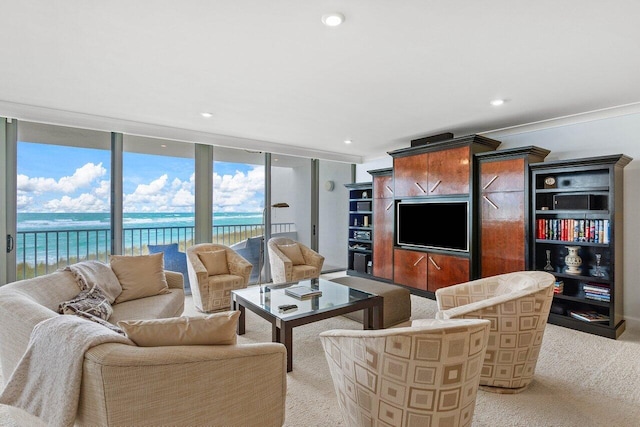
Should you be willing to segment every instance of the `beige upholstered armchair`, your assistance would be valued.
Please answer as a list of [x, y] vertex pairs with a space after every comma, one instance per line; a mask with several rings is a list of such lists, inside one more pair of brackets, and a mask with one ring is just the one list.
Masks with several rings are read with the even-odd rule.
[[197, 309], [204, 312], [211, 312], [229, 310], [231, 305], [231, 290], [246, 288], [248, 283], [253, 265], [227, 246], [218, 244], [204, 243], [187, 248], [188, 272], [194, 304]]
[[553, 297], [553, 286], [555, 279], [552, 274], [536, 271], [524, 271], [493, 276], [436, 290], [437, 310], [436, 319], [481, 318], [491, 320], [491, 333], [480, 381], [480, 389], [501, 393], [517, 393], [525, 389], [532, 381]]
[[274, 284], [292, 282], [307, 279], [319, 277], [324, 261], [324, 257], [304, 245], [289, 238], [271, 238], [268, 242], [269, 259], [271, 270], [272, 279]]
[[471, 426], [478, 386], [488, 339], [490, 322], [482, 319], [446, 321], [431, 319], [413, 321], [412, 327], [394, 328], [379, 330], [336, 330], [324, 332], [320, 334], [340, 407], [347, 426], [353, 427], [366, 425], [403, 426]]

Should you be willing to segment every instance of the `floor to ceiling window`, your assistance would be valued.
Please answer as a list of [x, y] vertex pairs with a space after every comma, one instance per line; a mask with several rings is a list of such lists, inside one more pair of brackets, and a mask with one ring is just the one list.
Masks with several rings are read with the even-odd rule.
[[[14, 237], [16, 278], [21, 279], [51, 272], [70, 263], [85, 260], [108, 261], [111, 253], [144, 254], [174, 244], [180, 254], [197, 241], [212, 241], [232, 246], [255, 265], [251, 282], [258, 281], [258, 272], [263, 270], [262, 281], [270, 281], [265, 236], [285, 236], [317, 249], [325, 257], [324, 272], [343, 268], [346, 261], [346, 204], [343, 184], [350, 181], [350, 165], [298, 157], [143, 137], [27, 122], [18, 122], [15, 155], [4, 158], [5, 167], [16, 157], [16, 206], [6, 206], [7, 211], [16, 212], [16, 226], [7, 227], [9, 237]], [[203, 189], [204, 182], [206, 199], [196, 200], [196, 187]], [[211, 236], [204, 238], [198, 230], [211, 231]], [[211, 206], [211, 211], [203, 215], [201, 206]], [[203, 156], [194, 154], [208, 152], [207, 158], [202, 166]], [[326, 189], [329, 181], [335, 183], [332, 190]]]
[[123, 141], [123, 254], [131, 255], [148, 253], [148, 246], [176, 244], [181, 252], [193, 244], [194, 212], [194, 145], [188, 143], [125, 135]]
[[258, 273], [262, 268], [264, 259], [261, 245], [264, 232], [264, 202], [265, 180], [264, 153], [220, 147], [214, 147], [213, 154], [212, 200], [213, 222], [213, 242], [232, 247], [253, 264], [253, 269], [250, 279], [250, 283], [256, 283], [259, 277]]
[[93, 259], [106, 261], [110, 252], [110, 219], [109, 215], [110, 177], [110, 133], [23, 122], [19, 122], [18, 130], [17, 159], [17, 230], [15, 242], [17, 270], [16, 275], [18, 279], [31, 277], [53, 271], [62, 266], [82, 260]]

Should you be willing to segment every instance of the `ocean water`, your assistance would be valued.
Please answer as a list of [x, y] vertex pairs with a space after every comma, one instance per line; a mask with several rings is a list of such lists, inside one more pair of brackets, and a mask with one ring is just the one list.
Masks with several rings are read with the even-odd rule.
[[[19, 213], [17, 217], [17, 233], [15, 245], [17, 262], [33, 265], [43, 262], [54, 265], [58, 260], [77, 259], [98, 259], [106, 262], [110, 248], [110, 213]], [[195, 220], [194, 213], [123, 213], [124, 238], [124, 254], [139, 253], [140, 249], [149, 244], [164, 244], [180, 242], [188, 244], [192, 243]], [[262, 223], [262, 212], [237, 212], [233, 213], [213, 213], [214, 235], [226, 234], [236, 232], [250, 232]]]

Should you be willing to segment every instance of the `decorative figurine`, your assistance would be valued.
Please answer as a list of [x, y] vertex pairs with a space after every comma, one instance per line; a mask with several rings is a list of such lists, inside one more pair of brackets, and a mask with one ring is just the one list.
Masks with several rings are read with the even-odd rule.
[[554, 271], [554, 269], [552, 265], [551, 264], [551, 252], [550, 250], [546, 250], [546, 258], [547, 256], [546, 264], [543, 269], [545, 270], [543, 271]]

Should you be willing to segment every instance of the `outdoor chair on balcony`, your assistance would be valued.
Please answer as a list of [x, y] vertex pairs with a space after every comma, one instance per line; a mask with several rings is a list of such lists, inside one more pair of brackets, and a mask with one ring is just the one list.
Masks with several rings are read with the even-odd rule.
[[437, 319], [487, 319], [491, 321], [491, 332], [480, 380], [480, 389], [500, 393], [517, 393], [527, 388], [533, 377], [553, 297], [554, 276], [546, 272], [536, 271], [522, 271], [489, 277], [438, 289], [435, 294], [439, 311], [435, 314]]
[[249, 283], [257, 283], [259, 272], [262, 266], [261, 253], [263, 241], [263, 236], [248, 238], [244, 244], [244, 247], [238, 248], [234, 250], [253, 265], [253, 268], [249, 279]]
[[203, 312], [212, 312], [229, 310], [231, 306], [231, 290], [245, 288], [246, 289], [252, 269], [252, 264], [227, 246], [218, 244], [204, 243], [189, 247], [186, 252], [188, 261], [188, 271], [195, 308]]
[[306, 246], [289, 238], [271, 238], [268, 242], [269, 259], [272, 277], [274, 284], [292, 282], [307, 279], [319, 277], [324, 261], [324, 257]]
[[190, 284], [187, 265], [186, 253], [179, 251], [179, 247], [177, 243], [162, 245], [148, 245], [149, 254], [153, 254], [163, 252], [164, 254], [164, 269], [167, 270], [181, 273], [183, 276], [185, 294], [191, 294]]

